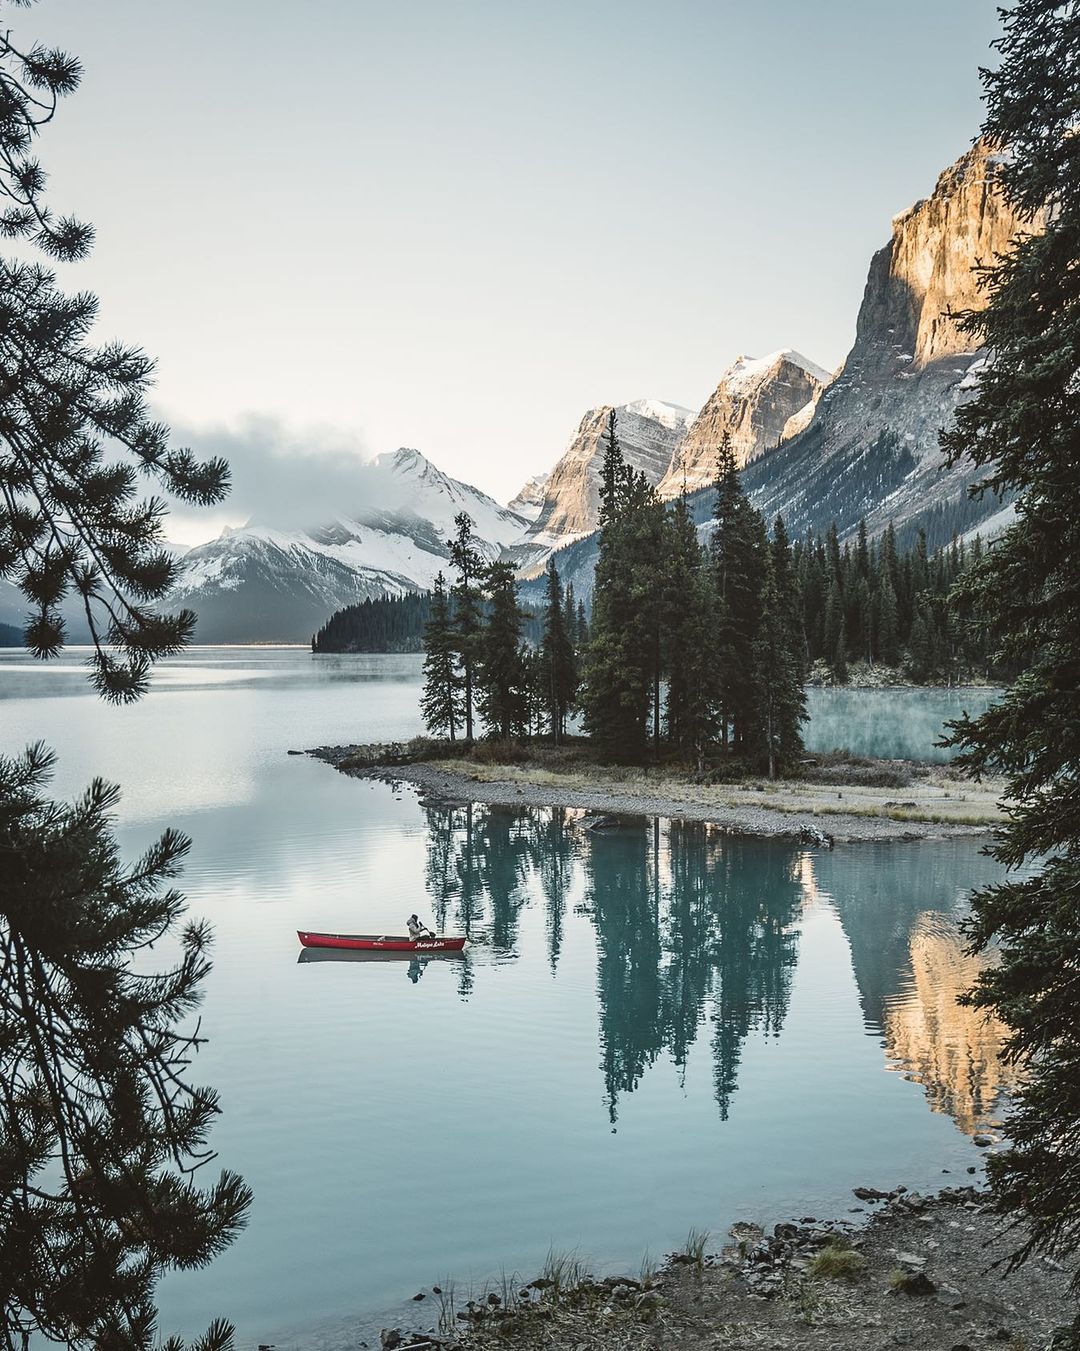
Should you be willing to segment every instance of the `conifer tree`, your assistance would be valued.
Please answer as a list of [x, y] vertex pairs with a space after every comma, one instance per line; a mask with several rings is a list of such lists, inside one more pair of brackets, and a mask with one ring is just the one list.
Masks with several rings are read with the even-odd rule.
[[435, 735], [447, 735], [452, 743], [456, 738], [456, 729], [462, 712], [462, 679], [458, 668], [455, 633], [443, 575], [441, 571], [436, 577], [431, 599], [431, 610], [424, 637], [425, 657], [423, 666], [424, 684], [421, 699], [421, 712], [427, 729]]
[[[839, 576], [834, 576], [831, 580], [826, 601], [823, 631], [823, 642], [824, 654], [833, 671], [833, 677], [840, 683], [846, 682], [846, 659], [847, 647], [843, 596]], [[845, 674], [842, 680], [837, 670], [838, 661], [845, 669]]]
[[450, 545], [450, 558], [458, 576], [452, 589], [454, 646], [461, 667], [463, 708], [466, 741], [474, 740], [474, 715], [476, 696], [477, 666], [482, 628], [481, 600], [482, 561], [474, 545], [473, 522], [464, 511], [455, 517], [456, 534]]
[[722, 744], [740, 749], [749, 732], [754, 710], [754, 647], [759, 609], [765, 535], [763, 522], [743, 492], [729, 438], [725, 435], [718, 457], [711, 554], [716, 608], [716, 635], [714, 655], [718, 694], [717, 704]]
[[[147, 1351], [156, 1341], [154, 1287], [164, 1270], [202, 1266], [229, 1243], [246, 1218], [251, 1193], [235, 1174], [224, 1172], [211, 1186], [197, 1187], [189, 1170], [213, 1157], [206, 1147], [207, 1131], [219, 1109], [215, 1090], [188, 1086], [184, 1072], [201, 1041], [196, 1031], [178, 1032], [176, 1023], [196, 1010], [208, 969], [208, 928], [193, 921], [180, 930], [185, 898], [169, 886], [190, 843], [170, 829], [134, 867], [124, 868], [110, 826], [119, 791], [98, 781], [72, 806], [50, 802], [40, 794], [53, 766], [53, 755], [37, 745], [15, 760], [0, 756], [0, 856], [4, 860], [0, 936], [4, 970], [0, 1003], [0, 1346], [19, 1351], [36, 1335], [70, 1346], [116, 1346]], [[167, 937], [180, 939], [174, 967], [152, 976], [132, 967], [131, 954]], [[209, 1351], [232, 1346], [231, 1325], [217, 1320], [197, 1345]]]
[[[555, 562], [552, 557], [547, 568], [546, 597], [543, 638], [540, 650], [541, 676], [546, 717], [554, 743], [560, 744], [565, 734], [566, 718], [573, 704], [577, 689], [576, 657], [564, 605], [564, 595]], [[574, 616], [572, 610], [568, 621], [573, 622]]]
[[[212, 1159], [206, 1136], [219, 1107], [213, 1089], [191, 1087], [185, 1075], [202, 1039], [191, 1025], [208, 969], [208, 929], [196, 922], [180, 928], [184, 899], [169, 884], [178, 872], [188, 841], [169, 830], [134, 867], [124, 867], [110, 826], [118, 791], [97, 781], [73, 806], [43, 796], [54, 758], [38, 744], [17, 758], [0, 757], [0, 1344], [14, 1351], [41, 1343], [144, 1351], [161, 1344], [154, 1299], [156, 1282], [166, 1270], [201, 1266], [227, 1245], [244, 1221], [251, 1193], [231, 1172], [200, 1186], [193, 1170]], [[139, 349], [88, 341], [98, 302], [88, 293], [65, 297], [49, 270], [32, 261], [0, 260], [0, 577], [18, 586], [31, 607], [26, 646], [39, 659], [57, 654], [66, 640], [62, 606], [72, 602], [91, 634], [91, 681], [105, 699], [130, 703], [145, 691], [154, 659], [183, 647], [195, 624], [191, 611], [163, 614], [155, 608], [176, 581], [178, 566], [163, 547], [164, 502], [136, 498], [139, 473], [182, 500], [204, 504], [220, 500], [228, 489], [228, 466], [170, 446], [167, 428], [151, 418], [145, 401], [153, 364]], [[94, 237], [90, 225], [55, 213], [45, 200], [46, 174], [33, 155], [37, 134], [81, 80], [79, 61], [42, 45], [17, 44], [6, 22], [0, 30], [0, 235], [68, 263], [86, 256]], [[217, 1319], [195, 1346], [220, 1351], [232, 1345], [232, 1326]], [[173, 966], [158, 971], [146, 951], [161, 940], [177, 952]]]
[[[1080, 139], [1075, 132], [1080, 100], [1080, 12], [1075, 4], [1020, 0], [1004, 13], [999, 67], [983, 73], [988, 111], [983, 131], [992, 147], [1006, 152], [998, 171], [1003, 192], [1032, 231], [983, 275], [989, 305], [964, 323], [994, 354], [972, 401], [961, 406], [944, 446], [953, 460], [971, 459], [981, 473], [979, 489], [1018, 492], [1016, 521], [959, 584], [962, 596], [988, 621], [1002, 654], [1025, 668], [1003, 697], [978, 718], [964, 718], [955, 726], [952, 744], [961, 751], [960, 763], [972, 773], [1002, 773], [1008, 777], [1009, 816], [992, 846], [996, 858], [1015, 872], [973, 896], [973, 944], [995, 946], [1001, 959], [986, 967], [973, 1002], [998, 1014], [1011, 1029], [1007, 1052], [1025, 1065], [1024, 1085], [1007, 1124], [1008, 1148], [987, 1160], [993, 1195], [1003, 1214], [1026, 1213], [1031, 1226], [1017, 1257], [1039, 1252], [1070, 1262], [1075, 1288], [1080, 1287], [1080, 1172], [1076, 1167], [1080, 1126], [1080, 902], [1080, 514], [1080, 457], [1076, 445], [1080, 416]], [[1080, 1322], [1068, 1344], [1080, 1345]]]
[[792, 763], [802, 751], [801, 723], [807, 717], [802, 673], [797, 644], [793, 639], [790, 604], [782, 594], [772, 553], [766, 553], [761, 592], [761, 615], [755, 640], [756, 698], [756, 725], [761, 745], [761, 756], [770, 780]]
[[650, 584], [643, 585], [636, 573], [640, 563], [637, 538], [640, 513], [649, 502], [652, 491], [646, 481], [625, 464], [618, 442], [616, 416], [612, 409], [609, 418], [601, 485], [600, 544], [594, 579], [592, 619], [581, 696], [584, 726], [603, 754], [616, 759], [639, 760], [644, 756], [649, 703], [652, 684], [652, 653], [643, 630], [650, 618], [642, 597]]
[[628, 471], [618, 440], [617, 427], [617, 412], [612, 406], [608, 411], [606, 444], [601, 468], [600, 509], [598, 523], [601, 528], [618, 515], [624, 494]]
[[802, 600], [798, 577], [785, 524], [781, 514], [775, 518], [769, 554], [773, 570], [774, 582], [788, 636], [788, 646], [796, 662], [800, 677], [805, 675], [806, 667], [805, 654], [806, 646], [802, 615]]
[[579, 653], [584, 652], [590, 642], [590, 627], [583, 600], [577, 603], [577, 646]]
[[898, 664], [900, 657], [898, 618], [896, 594], [887, 568], [882, 570], [877, 601], [877, 620], [876, 643], [879, 658], [885, 665], [894, 666]]
[[521, 626], [523, 615], [518, 602], [514, 568], [510, 563], [496, 562], [488, 565], [485, 574], [486, 588], [490, 603], [487, 619], [481, 630], [477, 645], [477, 685], [479, 710], [487, 726], [504, 740], [524, 733], [527, 722], [528, 698], [528, 674], [521, 644]]
[[[196, 616], [186, 609], [169, 616], [154, 609], [176, 582], [180, 565], [164, 548], [162, 525], [165, 509], [160, 498], [137, 501], [139, 475], [154, 479], [164, 492], [198, 505], [220, 501], [228, 490], [228, 466], [218, 458], [200, 464], [190, 450], [170, 447], [168, 429], [152, 417], [145, 402], [154, 364], [141, 350], [114, 343], [96, 347], [87, 340], [97, 312], [97, 298], [87, 293], [65, 297], [49, 270], [29, 261], [0, 260], [0, 575], [20, 589], [33, 609], [24, 634], [27, 647], [38, 657], [55, 656], [67, 639], [62, 603], [73, 600], [89, 630], [92, 647], [91, 677], [99, 692], [118, 703], [136, 699], [146, 688], [153, 659], [180, 650], [193, 631]], [[53, 117], [59, 100], [77, 89], [82, 72], [78, 61], [60, 51], [17, 47], [9, 31], [0, 33], [0, 237], [35, 244], [51, 258], [70, 263], [87, 255], [94, 239], [92, 227], [71, 217], [58, 217], [44, 200], [46, 174], [32, 153], [37, 134]]]
[[662, 599], [663, 640], [668, 676], [665, 718], [668, 739], [677, 750], [702, 765], [706, 748], [716, 731], [714, 669], [711, 651], [712, 624], [714, 616], [712, 577], [684, 496], [677, 499], [668, 511], [664, 595]]

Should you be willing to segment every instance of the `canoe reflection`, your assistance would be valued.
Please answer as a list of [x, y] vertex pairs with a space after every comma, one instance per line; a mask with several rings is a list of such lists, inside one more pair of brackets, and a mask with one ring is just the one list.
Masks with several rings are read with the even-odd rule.
[[301, 948], [297, 960], [299, 964], [318, 962], [349, 962], [358, 963], [401, 962], [416, 961], [425, 965], [430, 962], [465, 961], [465, 953], [459, 950], [427, 955], [418, 958], [413, 954], [406, 952], [363, 951], [342, 949], [314, 948]]
[[319, 948], [301, 948], [297, 958], [297, 964], [325, 962], [352, 963], [395, 963], [406, 966], [408, 978], [416, 984], [430, 963], [465, 963], [466, 954], [460, 950], [428, 955], [421, 957], [405, 952], [381, 952]]

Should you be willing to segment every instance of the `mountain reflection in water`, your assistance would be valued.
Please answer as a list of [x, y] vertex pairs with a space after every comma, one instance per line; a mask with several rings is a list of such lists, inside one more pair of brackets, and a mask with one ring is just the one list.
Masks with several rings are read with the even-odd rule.
[[459, 994], [468, 997], [487, 954], [502, 961], [516, 957], [520, 915], [539, 892], [544, 904], [548, 961], [554, 974], [562, 954], [567, 908], [590, 919], [596, 931], [600, 1058], [606, 1108], [614, 1126], [620, 1098], [635, 1091], [651, 1066], [666, 1054], [682, 1073], [694, 1042], [707, 1038], [711, 1053], [714, 1095], [721, 1120], [726, 1120], [737, 1088], [742, 1048], [752, 1031], [779, 1037], [787, 1014], [803, 913], [820, 905], [835, 909], [847, 938], [868, 1033], [881, 1038], [887, 1064], [924, 1086], [931, 1109], [947, 1113], [970, 1135], [982, 1128], [1013, 1080], [1000, 1061], [1002, 1028], [984, 1014], [956, 1002], [980, 971], [980, 959], [968, 955], [958, 927], [968, 895], [939, 851], [911, 850], [902, 869], [887, 865], [889, 845], [864, 845], [825, 854], [729, 834], [705, 823], [627, 817], [614, 829], [588, 830], [578, 809], [511, 809], [474, 804], [447, 808], [427, 804], [426, 881], [437, 929], [467, 934], [471, 945], [457, 972]]

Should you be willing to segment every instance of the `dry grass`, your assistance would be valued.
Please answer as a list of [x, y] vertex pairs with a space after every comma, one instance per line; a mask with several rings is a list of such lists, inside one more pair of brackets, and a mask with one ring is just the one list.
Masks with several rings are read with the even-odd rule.
[[933, 772], [902, 790], [906, 800], [895, 803], [898, 789], [887, 786], [873, 787], [862, 784], [814, 784], [801, 780], [746, 779], [737, 784], [708, 784], [674, 776], [658, 768], [617, 767], [577, 761], [563, 770], [534, 762], [521, 763], [438, 760], [428, 763], [443, 774], [472, 781], [587, 793], [597, 791], [619, 796], [643, 797], [736, 811], [747, 808], [783, 813], [807, 813], [825, 816], [854, 816], [926, 824], [980, 827], [995, 824], [1004, 818], [998, 800], [1002, 785], [994, 783], [964, 784], [961, 792], [955, 778]]
[[820, 1250], [810, 1263], [806, 1274], [813, 1279], [839, 1281], [855, 1281], [863, 1275], [866, 1265], [866, 1260], [861, 1254], [853, 1250], [842, 1240], [836, 1240]]

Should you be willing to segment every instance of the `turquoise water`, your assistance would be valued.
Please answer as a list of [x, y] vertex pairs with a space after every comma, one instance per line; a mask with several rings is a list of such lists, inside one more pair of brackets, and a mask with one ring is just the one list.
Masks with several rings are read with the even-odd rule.
[[937, 745], [944, 733], [945, 724], [967, 713], [974, 717], [982, 713], [1001, 692], [990, 687], [864, 690], [844, 688], [808, 688], [807, 705], [810, 718], [803, 731], [807, 749], [820, 752], [841, 748], [862, 756], [914, 759], [941, 763], [952, 758], [952, 752]]
[[[0, 750], [43, 736], [61, 751], [55, 791], [70, 795], [96, 771], [124, 785], [118, 833], [131, 853], [172, 823], [195, 838], [183, 883], [193, 911], [211, 918], [216, 937], [197, 1076], [220, 1087], [225, 1112], [213, 1135], [223, 1164], [243, 1172], [257, 1195], [249, 1229], [208, 1271], [171, 1276], [161, 1285], [162, 1329], [192, 1333], [218, 1313], [238, 1322], [240, 1346], [347, 1346], [419, 1307], [406, 1302], [419, 1287], [452, 1276], [460, 1291], [505, 1269], [534, 1273], [550, 1248], [576, 1249], [598, 1268], [630, 1265], [678, 1246], [691, 1225], [721, 1231], [735, 1219], [845, 1213], [852, 1185], [928, 1187], [980, 1160], [970, 1135], [993, 1114], [1001, 1082], [994, 1031], [954, 1004], [974, 972], [956, 934], [969, 886], [995, 875], [972, 841], [844, 846], [828, 854], [729, 836], [705, 826], [636, 819], [606, 833], [584, 831], [573, 812], [425, 807], [410, 790], [352, 780], [286, 750], [320, 743], [408, 736], [415, 727], [416, 658], [313, 658], [302, 650], [204, 649], [166, 663], [144, 703], [126, 711], [101, 707], [86, 691], [77, 659], [42, 668], [16, 652], [0, 656]], [[412, 909], [471, 937], [465, 960], [393, 961], [301, 960], [296, 928], [396, 930]]]

